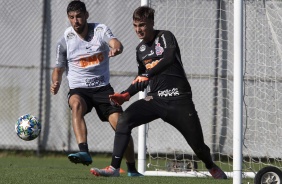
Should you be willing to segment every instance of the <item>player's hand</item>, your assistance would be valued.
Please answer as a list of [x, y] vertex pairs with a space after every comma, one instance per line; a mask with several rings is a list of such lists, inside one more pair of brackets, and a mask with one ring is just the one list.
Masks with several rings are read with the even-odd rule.
[[122, 50], [120, 49], [111, 49], [109, 52], [108, 56], [111, 57], [113, 57], [117, 55], [122, 53]]
[[56, 95], [59, 90], [60, 86], [60, 82], [59, 81], [55, 81], [57, 82], [54, 82], [51, 86], [50, 90], [53, 95]]
[[112, 105], [116, 105], [121, 106], [125, 101], [129, 101], [130, 97], [129, 93], [127, 92], [125, 93], [121, 93], [123, 94], [117, 93], [112, 94], [114, 95], [109, 95], [110, 101], [110, 102]]
[[136, 89], [136, 90], [140, 91], [144, 91], [144, 89], [148, 86], [149, 82], [149, 78], [144, 76], [139, 76], [137, 77], [136, 77], [134, 81], [132, 83]]

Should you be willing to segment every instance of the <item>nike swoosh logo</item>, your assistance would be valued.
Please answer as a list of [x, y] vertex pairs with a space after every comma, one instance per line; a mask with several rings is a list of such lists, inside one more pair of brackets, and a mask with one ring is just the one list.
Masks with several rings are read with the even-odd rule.
[[92, 45], [87, 47], [85, 48], [88, 49], [92, 47]]
[[154, 54], [155, 53], [151, 50], [150, 54], [147, 55], [150, 56]]
[[143, 55], [142, 60], [146, 58], [148, 54], [144, 56]]
[[115, 158], [121, 158], [116, 156], [115, 156]]

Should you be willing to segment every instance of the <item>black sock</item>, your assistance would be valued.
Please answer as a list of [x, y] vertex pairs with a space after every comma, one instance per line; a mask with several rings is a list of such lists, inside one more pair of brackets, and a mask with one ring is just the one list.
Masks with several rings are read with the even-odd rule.
[[122, 157], [112, 155], [112, 157], [111, 166], [115, 168], [116, 169], [120, 168], [121, 162], [122, 161]]
[[88, 144], [86, 143], [79, 143], [78, 145], [80, 152], [88, 152], [89, 151], [88, 148]]
[[214, 167], [215, 164], [212, 162], [213, 163], [205, 164], [205, 165], [208, 170]]
[[127, 166], [128, 172], [138, 172], [135, 167], [135, 162], [131, 163], [126, 162]]

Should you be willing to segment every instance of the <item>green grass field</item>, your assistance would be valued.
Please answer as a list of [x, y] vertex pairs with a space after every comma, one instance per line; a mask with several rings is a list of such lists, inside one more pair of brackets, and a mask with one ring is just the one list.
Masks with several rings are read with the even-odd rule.
[[[191, 184], [229, 184], [233, 183], [232, 178], [225, 180], [215, 180], [211, 178], [198, 178], [176, 177], [159, 177], [148, 176], [136, 178], [129, 177], [125, 174], [122, 174], [121, 177], [116, 178], [94, 177], [89, 171], [91, 167], [100, 167], [102, 168], [109, 165], [110, 161], [110, 157], [101, 155], [93, 156], [93, 162], [91, 166], [82, 166], [84, 165], [70, 163], [66, 156], [50, 155], [39, 158], [32, 155], [34, 154], [18, 155], [10, 155], [2, 154], [0, 157], [0, 183], [7, 184], [43, 184], [47, 183], [58, 184], [69, 184], [73, 183], [80, 184], [91, 184], [95, 183], [100, 184], [107, 184], [111, 183], [118, 184], [174, 184]], [[243, 179], [243, 184], [253, 183], [253, 179]], [[122, 167], [126, 171], [126, 167], [123, 162]]]

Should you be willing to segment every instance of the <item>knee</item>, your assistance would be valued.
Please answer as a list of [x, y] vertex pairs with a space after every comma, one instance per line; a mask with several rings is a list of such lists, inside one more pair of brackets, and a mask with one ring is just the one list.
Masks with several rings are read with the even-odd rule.
[[70, 105], [73, 111], [76, 111], [82, 108], [82, 103], [78, 101], [73, 101]]
[[116, 133], [126, 134], [130, 134], [132, 129], [130, 126], [130, 118], [124, 113], [120, 115], [118, 121], [116, 129]]
[[85, 104], [81, 101], [75, 100], [77, 101], [72, 101], [70, 104], [70, 105], [72, 112], [76, 114], [76, 113], [83, 114], [84, 114], [87, 108]]

